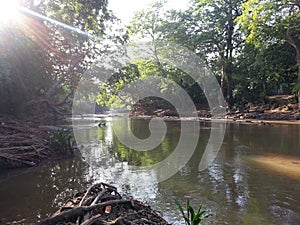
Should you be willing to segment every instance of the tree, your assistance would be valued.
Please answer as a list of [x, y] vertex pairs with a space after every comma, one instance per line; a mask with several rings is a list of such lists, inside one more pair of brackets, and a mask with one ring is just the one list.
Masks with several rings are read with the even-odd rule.
[[135, 15], [128, 30], [130, 35], [133, 40], [137, 38], [149, 40], [151, 44], [152, 50], [153, 59], [156, 63], [162, 73], [164, 73], [163, 66], [160, 61], [158, 53], [159, 49], [159, 42], [162, 37], [162, 32], [161, 28], [163, 21], [162, 19], [164, 14], [163, 8], [166, 1], [164, 0], [162, 1], [158, 1], [153, 4], [148, 8], [144, 10], [138, 11]]
[[169, 20], [171, 22], [169, 26], [176, 28], [176, 32], [169, 32], [165, 37], [169, 39], [184, 45], [191, 50], [197, 53], [202, 59], [206, 61], [213, 71], [221, 76], [221, 86], [229, 108], [233, 107], [233, 97], [232, 92], [234, 84], [233, 81], [233, 70], [234, 58], [240, 46], [243, 42], [240, 27], [236, 24], [235, 20], [241, 13], [241, 1], [237, 0], [195, 0], [190, 8], [184, 12], [171, 12]]
[[267, 44], [274, 44], [274, 42], [283, 42], [285, 41], [291, 45], [295, 49], [298, 68], [298, 84], [299, 88], [298, 93], [298, 101], [300, 106], [300, 54], [300, 0], [278, 0], [272, 1], [262, 0], [247, 0], [243, 5], [244, 10], [241, 16], [237, 20], [248, 32], [247, 41], [253, 43], [257, 46], [263, 46]]
[[230, 110], [233, 105], [233, 71], [234, 55], [237, 51], [243, 41], [241, 37], [240, 28], [235, 22], [235, 20], [241, 13], [240, 5], [242, 1], [236, 0], [221, 0], [223, 1], [212, 0], [208, 1], [204, 0], [196, 0], [196, 12], [200, 22], [201, 26], [200, 32], [202, 32], [204, 47], [209, 54], [218, 54], [220, 60], [221, 70], [221, 86], [229, 108]]
[[[99, 38], [105, 36], [105, 25], [108, 21], [114, 19], [107, 9], [108, 0], [94, 0], [90, 1], [74, 0], [69, 1], [55, 0], [40, 5], [41, 10], [46, 16], [66, 24], [80, 30], [82, 33], [71, 31], [64, 27], [49, 23], [47, 25], [50, 27], [51, 31], [50, 35], [52, 36], [51, 45], [56, 51], [55, 59], [59, 67], [57, 76], [59, 77], [51, 88], [47, 91], [46, 96], [51, 97], [58, 86], [67, 81], [72, 81], [72, 76], [84, 72], [93, 59], [100, 53], [99, 48], [97, 48], [98, 41], [89, 37], [88, 35], [82, 35], [85, 33], [90, 35], [94, 35]], [[75, 85], [77, 82], [75, 79]]]
[[[129, 39], [133, 44], [137, 40], [147, 42], [151, 49], [151, 57], [147, 60], [142, 60], [134, 62], [137, 66], [140, 75], [140, 79], [143, 79], [151, 77], [160, 77], [164, 78], [159, 85], [161, 93], [163, 93], [171, 90], [172, 88], [165, 79], [173, 81], [182, 87], [188, 93], [195, 103], [201, 103], [204, 101], [206, 105], [204, 95], [199, 86], [189, 75], [179, 69], [165, 63], [161, 60], [166, 50], [165, 46], [161, 46], [161, 43], [165, 41], [167, 33], [171, 33], [173, 28], [170, 24], [164, 1], [157, 1], [145, 9], [137, 12], [136, 13], [129, 27], [128, 26]], [[145, 99], [144, 105], [152, 105], [153, 109], [160, 108], [172, 108], [172, 106], [166, 102], [163, 101], [159, 98], [156, 99], [152, 97]], [[172, 90], [175, 96], [175, 90]]]
[[[105, 30], [115, 19], [107, 9], [107, 0], [94, 0], [88, 1], [78, 0], [64, 1], [60, 0], [48, 1], [44, 1], [22, 0], [22, 5], [28, 10], [23, 10], [23, 18], [19, 24], [15, 24], [14, 28], [6, 29], [1, 29], [1, 39], [10, 36], [8, 42], [12, 45], [5, 46], [1, 46], [1, 51], [6, 63], [6, 69], [10, 64], [13, 68], [17, 64], [8, 57], [9, 53], [21, 51], [26, 51], [26, 55], [21, 55], [15, 54], [19, 61], [24, 63], [26, 68], [35, 63], [35, 67], [32, 66], [26, 71], [20, 69], [18, 73], [11, 71], [15, 75], [10, 77], [10, 83], [19, 84], [28, 90], [32, 90], [31, 84], [35, 83], [34, 90], [37, 88], [36, 95], [28, 95], [24, 92], [23, 103], [27, 101], [27, 105], [46, 105], [52, 109], [55, 114], [65, 114], [57, 109], [65, 105], [73, 94], [76, 86], [83, 73], [91, 64], [95, 58], [102, 54], [103, 45], [99, 40], [90, 38], [92, 34], [97, 38], [107, 36]], [[21, 82], [19, 78], [23, 78], [26, 73], [27, 82]], [[35, 81], [37, 77], [44, 83], [38, 85]], [[18, 39], [22, 39], [23, 45], [18, 44]], [[9, 83], [0, 81], [2, 85], [7, 86]], [[12, 102], [11, 105], [18, 105], [20, 102]], [[24, 62], [28, 60], [29, 64]]]
[[[53, 68], [45, 54], [44, 48], [41, 48], [40, 43], [35, 36], [28, 32], [21, 26], [18, 23], [12, 22], [1, 27], [0, 32], [0, 83], [1, 107], [0, 111], [3, 113], [16, 115], [24, 112], [24, 103], [36, 98], [40, 97], [44, 90], [50, 87], [51, 82], [51, 73], [53, 72]], [[27, 26], [31, 25], [30, 21], [26, 21]]]
[[253, 44], [247, 43], [237, 58], [235, 67], [235, 75], [234, 75], [236, 84], [233, 93], [236, 103], [239, 108], [243, 108], [250, 103], [265, 103], [267, 96], [277, 94], [287, 94], [291, 92], [292, 87], [290, 85], [297, 76], [297, 69], [295, 56], [296, 54], [293, 48], [288, 43], [275, 43], [264, 48], [256, 48]]

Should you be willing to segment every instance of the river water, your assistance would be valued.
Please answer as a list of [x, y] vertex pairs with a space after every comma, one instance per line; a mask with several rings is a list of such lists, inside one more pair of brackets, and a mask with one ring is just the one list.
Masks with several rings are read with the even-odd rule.
[[[216, 158], [206, 169], [199, 171], [199, 164], [212, 130], [210, 122], [202, 122], [190, 121], [186, 122], [191, 129], [185, 131], [192, 140], [199, 138], [198, 143], [192, 156], [186, 164], [180, 164], [184, 158], [186, 149], [181, 149], [182, 158], [179, 154], [175, 163], [180, 169], [177, 173], [166, 180], [157, 183], [158, 174], [145, 170], [143, 166], [153, 165], [171, 156], [175, 148], [178, 144], [182, 125], [179, 121], [167, 121], [167, 134], [161, 143], [151, 151], [138, 151], [130, 149], [120, 142], [113, 131], [115, 126], [124, 131], [131, 130], [138, 138], [147, 138], [150, 134], [148, 127], [150, 121], [142, 119], [131, 119], [124, 123], [119, 119], [106, 118], [106, 127], [99, 127], [93, 121], [79, 125], [76, 136], [80, 149], [72, 159], [56, 159], [38, 167], [25, 170], [18, 170], [0, 171], [0, 224], [8, 224], [14, 220], [21, 224], [31, 224], [56, 211], [61, 205], [65, 201], [77, 192], [85, 189], [90, 185], [97, 182], [105, 182], [116, 186], [121, 194], [128, 197], [133, 197], [149, 204], [155, 209], [161, 212], [166, 220], [174, 224], [184, 224], [174, 201], [174, 197], [183, 203], [188, 199], [196, 209], [201, 201], [204, 208], [214, 214], [203, 224], [243, 224], [248, 225], [293, 224], [300, 224], [300, 125], [263, 125], [230, 123], [226, 125], [225, 136]], [[196, 137], [194, 133], [193, 126], [200, 124], [200, 135]], [[225, 128], [224, 123], [217, 132], [221, 132], [221, 128]]]

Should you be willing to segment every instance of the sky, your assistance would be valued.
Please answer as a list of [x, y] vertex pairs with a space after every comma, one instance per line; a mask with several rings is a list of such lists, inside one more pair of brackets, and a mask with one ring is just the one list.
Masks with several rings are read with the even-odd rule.
[[[157, 0], [109, 0], [109, 10], [110, 8], [113, 12], [114, 10], [115, 15], [119, 18], [125, 23], [129, 23], [129, 22], [132, 18], [134, 14], [134, 12], [145, 8], [152, 3], [156, 1]], [[167, 6], [171, 9], [186, 9], [188, 4], [189, 0], [168, 0]]]

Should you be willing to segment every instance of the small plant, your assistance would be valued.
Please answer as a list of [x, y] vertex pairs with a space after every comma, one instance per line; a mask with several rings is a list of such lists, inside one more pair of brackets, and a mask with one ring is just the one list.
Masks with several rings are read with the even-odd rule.
[[52, 148], [62, 151], [66, 152], [72, 150], [72, 146], [71, 142], [72, 136], [73, 138], [72, 131], [69, 129], [59, 129], [61, 130], [53, 131], [51, 134], [49, 143]]
[[294, 82], [296, 83], [292, 83], [292, 91], [294, 94], [298, 94], [300, 91], [300, 82]]
[[178, 207], [182, 216], [185, 221], [187, 225], [199, 225], [203, 219], [207, 218], [213, 215], [213, 214], [208, 212], [204, 210], [202, 210], [202, 203], [201, 203], [197, 212], [196, 214], [194, 208], [190, 205], [189, 200], [187, 200], [186, 213], [184, 211], [182, 206], [178, 200], [177, 199], [173, 199], [175, 200], [175, 203]]

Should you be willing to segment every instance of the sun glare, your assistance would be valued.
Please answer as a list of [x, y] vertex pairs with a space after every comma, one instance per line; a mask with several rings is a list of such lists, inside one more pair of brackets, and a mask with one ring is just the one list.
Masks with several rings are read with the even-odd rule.
[[0, 0], [0, 24], [6, 23], [13, 20], [17, 20], [17, 19], [19, 15], [19, 9], [18, 0]]

